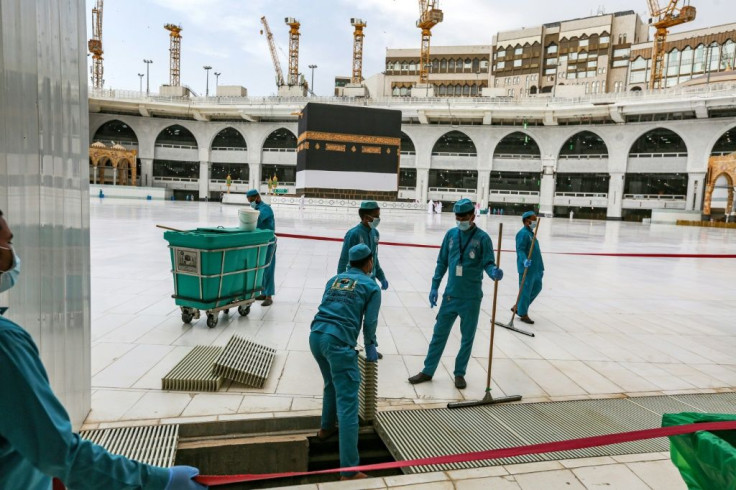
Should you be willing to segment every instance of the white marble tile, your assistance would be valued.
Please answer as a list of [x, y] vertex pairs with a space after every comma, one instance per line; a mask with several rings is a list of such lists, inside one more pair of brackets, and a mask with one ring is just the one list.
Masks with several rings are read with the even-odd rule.
[[610, 465], [587, 467], [573, 469], [572, 471], [581, 483], [587, 488], [619, 488], [629, 490], [646, 490], [651, 488], [645, 483], [633, 472], [624, 464]]
[[170, 346], [150, 345], [138, 345], [92, 377], [92, 386], [99, 387], [116, 387], [123, 388], [130, 387], [174, 348]]
[[109, 422], [119, 420], [132, 406], [138, 402], [146, 392], [140, 391], [100, 390], [96, 390], [92, 395], [91, 409], [85, 421], [87, 423]]
[[190, 417], [214, 415], [224, 415], [237, 413], [243, 399], [243, 395], [216, 393], [218, 394], [210, 394], [201, 393], [194, 395], [182, 414], [182, 417]]
[[486, 490], [490, 489], [497, 490], [520, 490], [521, 488], [516, 481], [515, 477], [511, 476], [494, 477], [481, 479], [472, 479], [455, 481], [455, 490]]
[[245, 395], [242, 398], [242, 402], [238, 410], [240, 412], [252, 413], [255, 412], [278, 412], [290, 410], [292, 405], [292, 397], [271, 396]]
[[667, 460], [661, 460], [659, 461], [637, 462], [627, 463], [628, 468], [632, 471], [651, 488], [657, 490], [686, 490], [687, 486], [681, 476], [679, 472], [672, 462]]
[[96, 342], [93, 347], [91, 357], [91, 371], [93, 376], [117, 360], [123, 355], [128, 352], [136, 346], [136, 344], [126, 343], [118, 343]]
[[183, 412], [192, 399], [193, 395], [183, 393], [165, 392], [148, 392], [130, 409], [125, 413], [123, 418], [127, 420], [146, 419], [155, 419], [181, 416]]
[[523, 474], [519, 474], [515, 476], [516, 482], [523, 490], [537, 490], [558, 489], [581, 490], [586, 490], [571, 470], [558, 470], [556, 471], [547, 471]]

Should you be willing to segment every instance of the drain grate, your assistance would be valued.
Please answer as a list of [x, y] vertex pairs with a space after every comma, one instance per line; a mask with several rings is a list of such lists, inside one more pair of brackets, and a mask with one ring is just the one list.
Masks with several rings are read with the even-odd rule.
[[101, 446], [111, 453], [123, 456], [144, 463], [161, 467], [170, 467], [174, 465], [178, 438], [179, 425], [161, 425], [104, 429], [84, 431], [80, 432], [81, 437]]
[[378, 374], [378, 362], [368, 362], [362, 352], [358, 355], [358, 362], [361, 375], [361, 379], [359, 391], [359, 415], [361, 419], [366, 422], [374, 421], [377, 410]]
[[222, 352], [224, 348], [215, 346], [196, 346], [168, 373], [162, 379], [162, 389], [177, 391], [206, 391], [211, 392], [218, 391], [224, 380], [223, 376], [213, 373], [213, 365], [215, 361]]
[[[412, 459], [479, 451], [659, 427], [663, 413], [677, 413], [685, 411], [699, 411], [736, 414], [736, 393], [722, 393], [628, 398], [482, 406], [452, 410], [438, 409], [381, 411], [377, 413], [374, 426], [394, 458], [399, 461]], [[571, 458], [661, 452], [670, 449], [666, 437], [577, 450], [483, 461], [405, 468], [406, 473], [416, 473]]]
[[238, 336], [232, 336], [223, 351], [216, 360], [214, 364], [213, 373], [248, 386], [259, 388], [263, 387], [270, 371], [275, 355], [275, 349]]

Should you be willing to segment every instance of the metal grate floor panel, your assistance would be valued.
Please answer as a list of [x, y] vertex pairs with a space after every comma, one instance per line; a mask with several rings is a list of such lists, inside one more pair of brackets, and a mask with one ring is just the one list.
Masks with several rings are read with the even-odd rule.
[[213, 373], [213, 364], [223, 351], [223, 347], [211, 346], [196, 346], [162, 378], [162, 390], [183, 391], [204, 391], [211, 392], [218, 391], [224, 380], [223, 376]]
[[262, 388], [268, 377], [276, 353], [275, 349], [239, 336], [232, 336], [214, 364], [213, 373], [243, 384], [257, 388]]
[[368, 362], [362, 352], [358, 355], [358, 362], [361, 375], [361, 380], [359, 390], [359, 415], [360, 419], [366, 422], [370, 422], [374, 420], [377, 410], [378, 374], [378, 362]]
[[123, 456], [144, 463], [161, 467], [170, 467], [174, 465], [178, 438], [179, 425], [163, 425], [117, 428], [81, 431], [79, 436], [105, 448], [111, 453]]
[[[699, 411], [736, 414], [736, 393], [663, 396], [520, 404], [492, 405], [455, 409], [394, 410], [378, 412], [374, 424], [375, 428], [394, 458], [400, 461], [412, 459], [479, 451], [659, 427], [663, 413], [673, 413]], [[669, 450], [669, 443], [666, 437], [577, 450], [484, 461], [404, 468], [405, 473], [418, 473], [560, 459], [658, 452]]]

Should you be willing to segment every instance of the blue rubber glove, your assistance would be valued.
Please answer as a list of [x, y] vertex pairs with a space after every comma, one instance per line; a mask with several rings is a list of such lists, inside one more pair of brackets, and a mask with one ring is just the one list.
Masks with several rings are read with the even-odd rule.
[[378, 358], [378, 354], [377, 352], [376, 345], [374, 344], [366, 344], [365, 347], [366, 357], [367, 361], [372, 362], [377, 362]]
[[524, 268], [529, 268], [531, 266], [532, 262], [532, 260], [530, 259], [525, 259], [523, 264]]
[[495, 281], [500, 281], [503, 277], [503, 271], [499, 268], [495, 266], [494, 266], [491, 271], [490, 278]]
[[200, 474], [198, 469], [190, 466], [176, 466], [169, 468], [169, 480], [164, 490], [201, 490], [209, 488], [192, 480], [193, 478]]
[[381, 285], [381, 289], [383, 290], [387, 290], [389, 286], [389, 284], [387, 280], [385, 279], [381, 279], [383, 280], [380, 280]]
[[430, 307], [432, 308], [437, 305], [438, 295], [438, 290], [434, 288], [430, 291], [429, 295], [429, 299]]

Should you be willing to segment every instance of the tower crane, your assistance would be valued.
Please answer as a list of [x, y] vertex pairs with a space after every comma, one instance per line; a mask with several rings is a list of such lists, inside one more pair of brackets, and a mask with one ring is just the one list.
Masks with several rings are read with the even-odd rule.
[[300, 35], [299, 31], [300, 25], [299, 21], [294, 18], [288, 17], [283, 21], [290, 27], [289, 34], [288, 65], [287, 80], [287, 85], [292, 86], [300, 85], [299, 80], [299, 69], [298, 65], [299, 51], [299, 39]]
[[364, 39], [363, 29], [368, 25], [364, 20], [357, 18], [351, 18], [351, 24], [354, 28], [353, 58], [352, 61], [352, 76], [351, 83], [355, 85], [361, 84], [363, 80], [362, 73], [363, 47], [363, 37]]
[[443, 12], [438, 8], [439, 4], [439, 0], [419, 0], [419, 4], [420, 16], [415, 25], [422, 30], [422, 39], [420, 56], [419, 79], [419, 84], [428, 84], [429, 80], [430, 48], [431, 29], [439, 23], [443, 21]]
[[682, 0], [683, 5], [680, 5], [681, 0], [667, 0], [667, 6], [660, 8], [659, 4], [659, 0], [648, 0], [649, 10], [652, 17], [649, 22], [656, 29], [653, 43], [652, 58], [652, 66], [650, 80], [650, 89], [655, 89], [662, 88], [665, 47], [666, 38], [670, 27], [693, 21], [696, 15], [696, 11], [695, 7], [689, 5], [689, 0]]
[[95, 7], [92, 8], [92, 38], [88, 42], [88, 47], [89, 51], [92, 55], [91, 79], [93, 88], [102, 88], [104, 84], [103, 73], [103, 64], [102, 31], [103, 9], [103, 0], [97, 0]]
[[170, 32], [170, 86], [174, 86], [176, 87], [180, 86], [180, 66], [181, 44], [181, 36], [182, 26], [169, 23], [164, 26], [165, 29]]
[[261, 32], [262, 35], [265, 32], [269, 46], [270, 52], [276, 75], [276, 84], [278, 88], [283, 87], [285, 83], [281, 66], [278, 56], [273, 36], [265, 16], [261, 16], [261, 22], [264, 28]]

